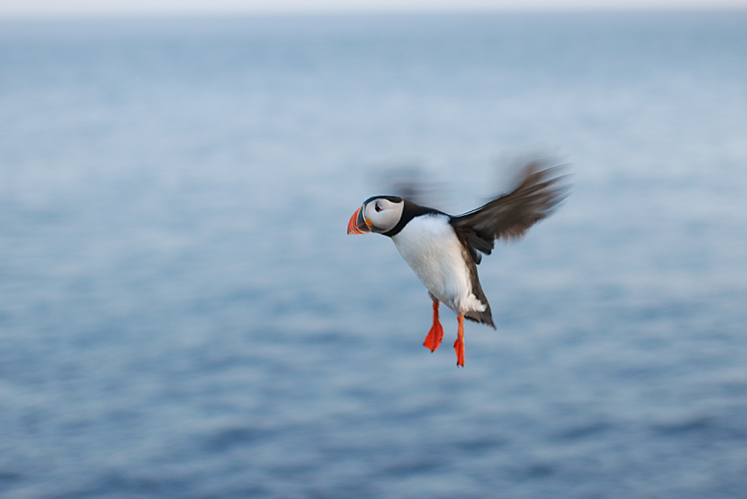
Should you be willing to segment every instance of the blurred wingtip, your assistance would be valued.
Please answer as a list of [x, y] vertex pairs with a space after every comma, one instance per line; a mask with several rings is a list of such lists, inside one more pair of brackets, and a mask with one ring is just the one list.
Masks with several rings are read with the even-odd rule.
[[538, 181], [551, 186], [558, 204], [562, 203], [571, 193], [573, 186], [573, 179], [572, 164], [567, 155], [556, 152], [549, 152], [543, 149], [532, 149], [509, 154], [495, 162], [496, 179], [495, 190], [485, 199], [494, 199], [498, 194], [511, 192], [529, 178], [536, 175]]
[[394, 195], [407, 199], [417, 204], [439, 209], [443, 209], [445, 191], [443, 183], [436, 180], [434, 173], [413, 162], [395, 162], [393, 163], [372, 165], [369, 170], [372, 183], [380, 193]]
[[[499, 195], [511, 192], [530, 177], [536, 175], [537, 183], [547, 183], [548, 190], [553, 192], [553, 210], [565, 201], [571, 193], [573, 186], [572, 164], [566, 155], [541, 149], [530, 149], [506, 154], [494, 163], [494, 183], [487, 177], [484, 185], [493, 185], [485, 198], [486, 203]], [[446, 187], [457, 182], [439, 180], [435, 172], [422, 166], [415, 160], [372, 164], [368, 169], [368, 182], [378, 194], [399, 196], [421, 205], [448, 212], [450, 207], [448, 195], [451, 191]], [[474, 193], [479, 198], [480, 194]]]

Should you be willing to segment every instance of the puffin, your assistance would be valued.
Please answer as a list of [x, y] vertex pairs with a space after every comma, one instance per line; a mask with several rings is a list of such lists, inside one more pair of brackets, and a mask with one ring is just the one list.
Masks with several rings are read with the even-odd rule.
[[444, 331], [439, 319], [439, 306], [441, 302], [457, 314], [457, 337], [454, 343], [458, 367], [465, 367], [464, 319], [487, 325], [496, 330], [489, 303], [481, 286], [477, 270], [483, 255], [491, 254], [496, 240], [516, 240], [522, 237], [531, 226], [550, 215], [570, 191], [565, 182], [567, 175], [561, 174], [562, 166], [548, 166], [541, 159], [527, 163], [520, 171], [518, 186], [510, 192], [492, 199], [481, 207], [460, 215], [453, 216], [436, 209], [420, 205], [403, 197], [391, 195], [380, 195], [368, 198], [351, 216], [347, 229], [348, 234], [378, 233], [390, 238], [403, 258], [427, 289], [433, 305], [433, 323], [422, 345], [434, 353], [443, 340]]

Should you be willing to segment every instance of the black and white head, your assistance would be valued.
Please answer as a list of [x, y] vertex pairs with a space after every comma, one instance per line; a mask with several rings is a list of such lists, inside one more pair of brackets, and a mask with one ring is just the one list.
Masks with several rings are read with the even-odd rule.
[[406, 201], [403, 198], [395, 196], [375, 196], [365, 201], [361, 207], [351, 217], [348, 225], [347, 234], [361, 234], [370, 232], [385, 233], [393, 229], [401, 220]]

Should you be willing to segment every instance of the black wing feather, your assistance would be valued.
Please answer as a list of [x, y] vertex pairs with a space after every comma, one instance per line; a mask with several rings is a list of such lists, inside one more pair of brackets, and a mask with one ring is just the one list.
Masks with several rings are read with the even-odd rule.
[[520, 184], [511, 192], [494, 199], [477, 209], [462, 215], [451, 218], [451, 223], [461, 240], [466, 243], [475, 262], [479, 263], [481, 258], [479, 253], [491, 254], [496, 239], [512, 240], [522, 237], [530, 227], [540, 220], [550, 215], [561, 201], [565, 199], [569, 193], [569, 187], [563, 183], [568, 175], [560, 175], [562, 166], [547, 167], [542, 161], [533, 161], [524, 167]]

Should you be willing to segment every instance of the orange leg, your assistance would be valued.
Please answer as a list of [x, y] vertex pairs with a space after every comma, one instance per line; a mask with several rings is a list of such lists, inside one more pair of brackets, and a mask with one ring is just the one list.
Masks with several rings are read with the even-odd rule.
[[463, 325], [464, 315], [460, 315], [457, 317], [458, 321], [458, 329], [457, 338], [454, 343], [454, 348], [456, 352], [457, 360], [457, 366], [464, 367], [465, 354], [464, 353], [464, 334]]
[[434, 352], [441, 344], [444, 334], [442, 326], [439, 321], [439, 302], [436, 300], [433, 301], [433, 324], [424, 342], [424, 346]]

